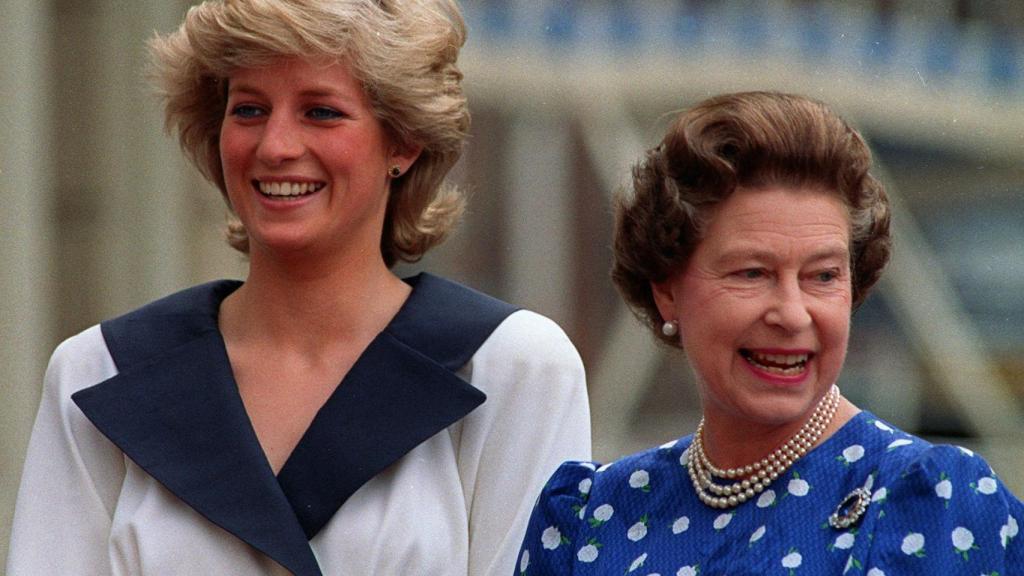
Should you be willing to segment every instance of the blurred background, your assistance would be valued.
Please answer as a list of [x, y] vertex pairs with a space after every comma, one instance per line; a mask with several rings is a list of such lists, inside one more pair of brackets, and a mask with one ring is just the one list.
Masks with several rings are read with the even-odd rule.
[[[840, 383], [851, 400], [913, 433], [978, 449], [1019, 496], [1024, 489], [1024, 206], [1024, 3], [1019, 0], [787, 0], [756, 2], [729, 0], [465, 0], [470, 37], [461, 59], [474, 115], [473, 136], [453, 177], [470, 194], [470, 210], [458, 233], [419, 264], [401, 267], [404, 275], [429, 268], [558, 320], [578, 346], [588, 370], [596, 458], [604, 460], [692, 432], [699, 417], [698, 402], [683, 355], [656, 344], [625, 309], [608, 280], [611, 225], [609, 194], [627, 181], [629, 165], [659, 140], [670, 113], [718, 92], [770, 88], [806, 94], [829, 102], [866, 134], [896, 206], [896, 256], [878, 290], [855, 315], [850, 353]], [[162, 129], [161, 111], [144, 78], [144, 40], [175, 28], [191, 3], [186, 0], [0, 0], [0, 331], [0, 567], [5, 559], [10, 516], [48, 354], [59, 341], [91, 325], [196, 282], [245, 275], [245, 262], [221, 240], [225, 208], [217, 192], [190, 168]]]

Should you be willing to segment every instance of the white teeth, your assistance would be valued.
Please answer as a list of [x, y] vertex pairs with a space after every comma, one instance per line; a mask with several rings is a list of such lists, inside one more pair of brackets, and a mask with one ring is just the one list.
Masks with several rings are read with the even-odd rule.
[[806, 368], [806, 364], [809, 358], [809, 354], [786, 355], [778, 354], [766, 354], [753, 352], [746, 356], [746, 359], [760, 369], [771, 373], [785, 375], [795, 375], [803, 372]]
[[265, 195], [280, 197], [299, 197], [319, 190], [325, 185], [321, 183], [276, 182], [275, 182], [258, 182], [259, 191]]
[[792, 365], [806, 362], [809, 354], [791, 355], [765, 354], [753, 353], [752, 356], [755, 360], [768, 363], [780, 365]]

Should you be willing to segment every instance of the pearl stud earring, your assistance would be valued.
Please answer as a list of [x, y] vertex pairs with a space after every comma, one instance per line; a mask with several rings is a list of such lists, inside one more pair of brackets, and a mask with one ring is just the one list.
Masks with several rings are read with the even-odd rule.
[[663, 335], [670, 338], [676, 336], [678, 333], [678, 322], [675, 320], [668, 320], [663, 323], [661, 330]]

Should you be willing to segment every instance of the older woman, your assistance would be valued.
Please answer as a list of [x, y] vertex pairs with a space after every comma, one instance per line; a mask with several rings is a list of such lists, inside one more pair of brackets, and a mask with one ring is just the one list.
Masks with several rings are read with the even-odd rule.
[[1024, 545], [1017, 536], [1024, 508], [980, 457], [964, 449], [933, 445], [904, 433], [844, 399], [836, 385], [846, 352], [852, 310], [864, 300], [889, 258], [889, 205], [881, 185], [869, 174], [870, 154], [861, 136], [820, 102], [772, 92], [717, 96], [694, 107], [674, 121], [663, 141], [635, 168], [633, 192], [618, 197], [613, 278], [627, 302], [662, 340], [685, 351], [701, 394], [703, 418], [693, 435], [600, 467], [585, 462], [564, 464], [549, 481], [534, 511], [517, 567], [520, 574], [739, 575], [743, 574], [838, 575], [1024, 574]]
[[220, 189], [237, 218], [230, 226], [230, 243], [250, 257], [246, 282], [222, 281], [192, 288], [85, 331], [62, 344], [52, 358], [19, 496], [7, 573], [20, 575], [375, 574], [502, 574], [514, 560], [536, 491], [561, 460], [589, 457], [589, 425], [581, 361], [563, 332], [549, 320], [428, 274], [402, 281], [389, 270], [397, 260], [415, 260], [443, 239], [458, 214], [463, 199], [441, 182], [458, 157], [469, 121], [456, 58], [466, 32], [458, 7], [448, 0], [224, 0], [193, 7], [179, 31], [152, 41], [156, 75], [166, 98], [167, 122], [204, 175]]

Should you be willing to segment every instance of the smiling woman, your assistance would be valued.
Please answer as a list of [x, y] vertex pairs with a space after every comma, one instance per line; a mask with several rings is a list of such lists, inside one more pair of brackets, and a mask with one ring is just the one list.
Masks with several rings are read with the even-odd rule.
[[241, 69], [229, 75], [227, 101], [219, 142], [221, 161], [229, 202], [247, 232], [249, 254], [256, 263], [265, 257], [287, 254], [289, 258], [377, 258], [388, 201], [388, 180], [408, 172], [423, 146], [394, 142], [375, 114], [370, 99], [345, 63], [314, 62], [303, 58], [283, 58], [263, 67]]
[[836, 385], [845, 359], [852, 312], [876, 282], [889, 257], [889, 205], [883, 188], [869, 173], [870, 154], [861, 136], [822, 103], [798, 96], [761, 92], [721, 95], [698, 104], [675, 120], [661, 144], [634, 168], [633, 189], [617, 196], [613, 278], [627, 302], [662, 341], [685, 352], [699, 388], [703, 417], [694, 434], [600, 467], [588, 462], [567, 462], [550, 478], [534, 510], [520, 556], [523, 575], [644, 574], [806, 574], [929, 575], [1024, 574], [1024, 540], [1016, 538], [1024, 507], [997, 479], [983, 459], [966, 450], [934, 445], [899, 431], [846, 400]]
[[7, 574], [242, 575], [432, 574], [458, 576], [504, 574], [513, 563], [535, 493], [562, 459], [589, 457], [589, 419], [581, 358], [560, 328], [544, 317], [427, 273], [401, 280], [390, 269], [399, 260], [414, 261], [445, 238], [463, 207], [462, 196], [442, 181], [460, 154], [469, 119], [456, 59], [466, 33], [458, 6], [450, 0], [211, 0], [191, 9], [179, 31], [153, 40], [154, 75], [165, 99], [167, 123], [200, 171], [219, 188], [234, 215], [228, 225], [230, 245], [249, 255], [246, 281], [223, 280], [180, 292], [71, 337], [53, 354], [19, 492]]

